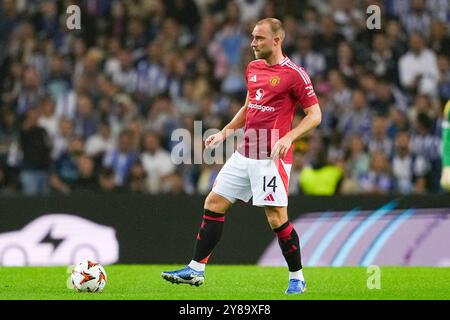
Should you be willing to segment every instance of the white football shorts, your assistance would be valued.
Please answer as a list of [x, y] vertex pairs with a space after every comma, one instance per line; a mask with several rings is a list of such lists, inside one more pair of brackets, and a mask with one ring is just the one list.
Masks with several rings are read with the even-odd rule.
[[238, 199], [247, 202], [253, 197], [253, 206], [288, 206], [288, 189], [291, 164], [285, 164], [282, 160], [266, 159], [262, 160], [252, 159], [245, 157], [236, 151], [226, 162], [217, 177], [211, 192], [221, 195], [233, 203]]

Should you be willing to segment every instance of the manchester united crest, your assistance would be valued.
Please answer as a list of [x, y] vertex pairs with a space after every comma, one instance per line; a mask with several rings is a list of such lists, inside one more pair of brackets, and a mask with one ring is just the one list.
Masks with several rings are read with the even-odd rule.
[[270, 82], [271, 86], [276, 86], [280, 83], [280, 79], [281, 80], [279, 76], [273, 76], [270, 78]]

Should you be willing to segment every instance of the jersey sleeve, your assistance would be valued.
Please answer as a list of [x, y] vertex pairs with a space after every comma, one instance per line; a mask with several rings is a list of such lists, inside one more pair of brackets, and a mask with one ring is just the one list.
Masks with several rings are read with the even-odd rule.
[[293, 87], [293, 94], [296, 99], [303, 109], [305, 109], [313, 105], [319, 103], [316, 95], [311, 81], [309, 77], [304, 70], [301, 70], [295, 74], [294, 82]]

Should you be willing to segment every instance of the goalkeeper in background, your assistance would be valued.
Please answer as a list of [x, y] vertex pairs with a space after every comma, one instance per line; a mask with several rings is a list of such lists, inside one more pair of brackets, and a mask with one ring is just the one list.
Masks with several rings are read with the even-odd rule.
[[450, 100], [448, 100], [444, 109], [443, 121], [442, 128], [442, 160], [443, 166], [441, 178], [441, 186], [446, 192], [450, 192]]

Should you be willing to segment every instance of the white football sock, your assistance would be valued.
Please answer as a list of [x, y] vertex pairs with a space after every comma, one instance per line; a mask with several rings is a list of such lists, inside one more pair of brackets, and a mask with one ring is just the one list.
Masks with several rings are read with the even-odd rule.
[[205, 271], [206, 264], [197, 262], [198, 261], [191, 260], [191, 261], [188, 266], [196, 271]]
[[303, 281], [305, 281], [304, 278], [302, 270], [300, 269], [299, 271], [293, 272], [289, 272], [289, 279], [297, 279]]

